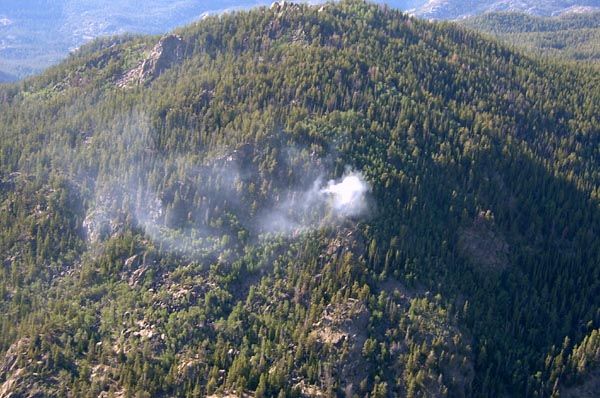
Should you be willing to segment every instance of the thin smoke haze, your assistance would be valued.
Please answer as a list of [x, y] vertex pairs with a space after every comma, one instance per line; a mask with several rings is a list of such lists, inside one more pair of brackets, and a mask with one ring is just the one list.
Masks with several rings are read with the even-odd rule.
[[[361, 172], [347, 167], [342, 176], [336, 179], [328, 179], [333, 173], [333, 149], [319, 158], [304, 148], [284, 143], [281, 135], [276, 137], [282, 141], [278, 161], [288, 173], [278, 179], [273, 179], [273, 188], [265, 192], [263, 202], [253, 211], [251, 206], [253, 194], [248, 188], [260, 183], [261, 175], [252, 157], [263, 155], [260, 148], [248, 147], [244, 150], [227, 151], [206, 159], [200, 159], [183, 155], [166, 160], [157, 151], [150, 157], [144, 155], [147, 148], [153, 148], [152, 132], [144, 114], [137, 112], [121, 118], [117, 143], [128, 150], [127, 173], [118, 173], [119, 166], [115, 164], [115, 172], [95, 181], [92, 188], [95, 195], [94, 204], [88, 211], [84, 226], [90, 242], [99, 242], [124, 229], [126, 220], [143, 229], [146, 235], [163, 250], [181, 253], [194, 257], [200, 253], [217, 253], [235, 245], [236, 240], [222, 240], [225, 235], [237, 236], [241, 230], [245, 241], [261, 240], [271, 235], [286, 235], [290, 236], [338, 225], [348, 219], [356, 219], [368, 215], [370, 186]], [[172, 173], [176, 169], [178, 177], [168, 186], [157, 185], [147, 178], [150, 173]], [[101, 142], [91, 141], [95, 145], [108, 145]]]

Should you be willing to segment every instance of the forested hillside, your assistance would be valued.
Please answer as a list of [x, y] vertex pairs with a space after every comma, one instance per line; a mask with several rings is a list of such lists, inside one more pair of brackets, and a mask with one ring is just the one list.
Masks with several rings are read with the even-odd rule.
[[[126, 34], [153, 34], [165, 32], [179, 26], [200, 20], [206, 15], [244, 9], [259, 6], [270, 6], [273, 0], [144, 0], [28, 0], [10, 1], [0, 1], [0, 71], [14, 76], [13, 80], [41, 73], [44, 69], [61, 61], [71, 52], [95, 38]], [[559, 15], [566, 12], [583, 12], [600, 11], [600, 0], [471, 0], [467, 2], [461, 0], [373, 0], [377, 3], [386, 4], [422, 18], [449, 19], [459, 19], [491, 12], [507, 11], [524, 12], [533, 15]], [[298, 3], [319, 4], [326, 0], [297, 0]]]
[[534, 54], [594, 64], [600, 61], [600, 12], [569, 14], [558, 17], [539, 17], [516, 13], [489, 13], [460, 21], [466, 26], [492, 35], [512, 46], [524, 49]]
[[124, 37], [94, 41], [40, 76], [0, 89], [0, 397], [24, 396], [91, 397], [312, 396], [427, 397], [570, 396], [597, 383], [600, 350], [600, 72], [529, 58], [455, 24], [423, 22], [391, 9], [354, 0], [321, 6], [285, 4], [209, 18], [165, 36]]
[[166, 31], [200, 19], [204, 13], [222, 12], [229, 9], [271, 4], [268, 0], [221, 0], [217, 1], [201, 0], [85, 0], [28, 0], [8, 1], [0, 1], [0, 70], [21, 78], [39, 73], [48, 67], [61, 61], [72, 51], [95, 38], [120, 34], [153, 34]]

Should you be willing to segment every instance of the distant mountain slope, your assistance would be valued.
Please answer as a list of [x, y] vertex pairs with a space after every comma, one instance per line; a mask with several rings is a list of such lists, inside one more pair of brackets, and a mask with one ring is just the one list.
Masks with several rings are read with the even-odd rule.
[[288, 4], [208, 18], [166, 36], [121, 37], [93, 41], [39, 76], [0, 89], [0, 394], [13, 397], [305, 397], [545, 397], [594, 387], [600, 356], [600, 71], [540, 61], [452, 23], [429, 23], [391, 9], [354, 0], [344, 0], [324, 7]]
[[600, 10], [600, 0], [544, 0], [540, 1], [532, 0], [431, 0], [419, 2], [409, 1], [406, 2], [400, 1], [390, 3], [409, 10], [410, 13], [423, 18], [446, 19], [455, 19], [478, 15], [489, 12], [523, 12], [531, 15], [546, 16], [558, 15], [567, 12], [589, 12], [596, 8]]
[[83, 1], [73, 0], [25, 0], [21, 1], [0, 1], [0, 69], [21, 77], [38, 72], [64, 58], [68, 52], [97, 37], [128, 33], [164, 33], [178, 26], [200, 19], [204, 13], [219, 12], [226, 10], [268, 4], [266, 0], [232, 0], [218, 1], [196, 0], [178, 0], [174, 1], [156, 0], [141, 1], [127, 0], [110, 0], [106, 1], [92, 0]]
[[0, 83], [4, 83], [11, 82], [17, 80], [17, 77], [12, 75], [10, 75], [1, 71], [0, 72]]
[[[106, 1], [92, 0], [81, 1], [73, 0], [23, 0], [23, 1], [0, 1], [0, 71], [21, 77], [36, 73], [64, 58], [69, 52], [96, 37], [127, 33], [153, 34], [166, 32], [178, 26], [200, 19], [203, 14], [235, 9], [243, 9], [259, 5], [270, 5], [273, 0], [231, 0], [219, 1], [197, 0], [150, 0], [146, 1], [128, 0], [110, 0]], [[424, 18], [453, 19], [494, 11], [525, 11], [532, 14], [547, 15], [563, 12], [568, 9], [589, 6], [599, 6], [599, 0], [542, 1], [442, 0], [427, 1], [419, 0], [375, 0]], [[306, 0], [299, 2], [324, 3], [320, 0]]]
[[593, 13], [571, 13], [556, 17], [540, 17], [515, 13], [490, 13], [460, 21], [466, 26], [495, 36], [509, 44], [542, 55], [579, 61], [588, 61], [595, 62], [600, 61], [600, 12]]

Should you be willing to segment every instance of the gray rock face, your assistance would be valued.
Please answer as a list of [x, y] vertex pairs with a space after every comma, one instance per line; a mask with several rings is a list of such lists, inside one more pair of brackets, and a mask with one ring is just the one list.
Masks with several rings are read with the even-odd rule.
[[162, 74], [165, 70], [178, 63], [183, 59], [183, 40], [178, 35], [167, 35], [160, 39], [153, 49], [148, 57], [142, 61], [139, 65], [126, 73], [116, 84], [120, 87], [125, 87], [137, 84], [147, 83], [153, 80]]
[[83, 228], [87, 239], [89, 243], [94, 245], [100, 243], [116, 234], [120, 225], [101, 210], [98, 210], [88, 214], [83, 223]]
[[180, 36], [173, 35], [169, 35], [162, 38], [154, 48], [149, 57], [142, 63], [141, 68], [142, 77], [146, 80], [157, 77], [172, 65], [181, 60], [183, 56], [183, 42]]

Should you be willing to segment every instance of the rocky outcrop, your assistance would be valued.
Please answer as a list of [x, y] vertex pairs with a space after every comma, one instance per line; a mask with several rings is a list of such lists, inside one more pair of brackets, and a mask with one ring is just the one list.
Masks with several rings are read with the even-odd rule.
[[55, 396], [55, 391], [49, 378], [45, 378], [40, 371], [44, 365], [48, 358], [48, 353], [33, 357], [29, 354], [31, 347], [35, 342], [28, 338], [22, 338], [11, 345], [4, 356], [0, 361], [0, 398], [36, 398], [50, 396]]
[[330, 304], [326, 307], [320, 320], [313, 325], [314, 329], [313, 334], [318, 340], [325, 344], [337, 346], [345, 341], [358, 340], [358, 346], [362, 349], [362, 344], [366, 338], [363, 334], [365, 332], [369, 317], [368, 311], [362, 302], [354, 299], [349, 299], [345, 303], [334, 305]]
[[270, 7], [271, 10], [277, 13], [282, 13], [289, 10], [301, 10], [301, 5], [297, 4], [284, 0], [281, 1], [276, 2], [278, 1], [272, 3]]
[[124, 225], [124, 215], [121, 214], [113, 215], [109, 209], [103, 208], [97, 208], [88, 213], [82, 224], [83, 229], [86, 238], [91, 245], [96, 245], [112, 237], [121, 231]]
[[[346, 352], [347, 357], [345, 361], [337, 363], [341, 380], [345, 380], [345, 386], [351, 389], [356, 387], [366, 376], [367, 369], [362, 363], [361, 351], [368, 336], [367, 329], [370, 313], [362, 301], [350, 298], [346, 301], [338, 304], [329, 304], [324, 310], [320, 320], [313, 325], [312, 337], [331, 353], [335, 356], [342, 352]], [[320, 396], [311, 394], [304, 394], [308, 396]]]
[[181, 37], [177, 35], [167, 35], [160, 39], [154, 47], [148, 57], [143, 60], [138, 66], [125, 73], [117, 83], [118, 86], [123, 88], [137, 84], [142, 84], [150, 82], [159, 76], [165, 71], [174, 65], [180, 62], [183, 58], [183, 41]]

